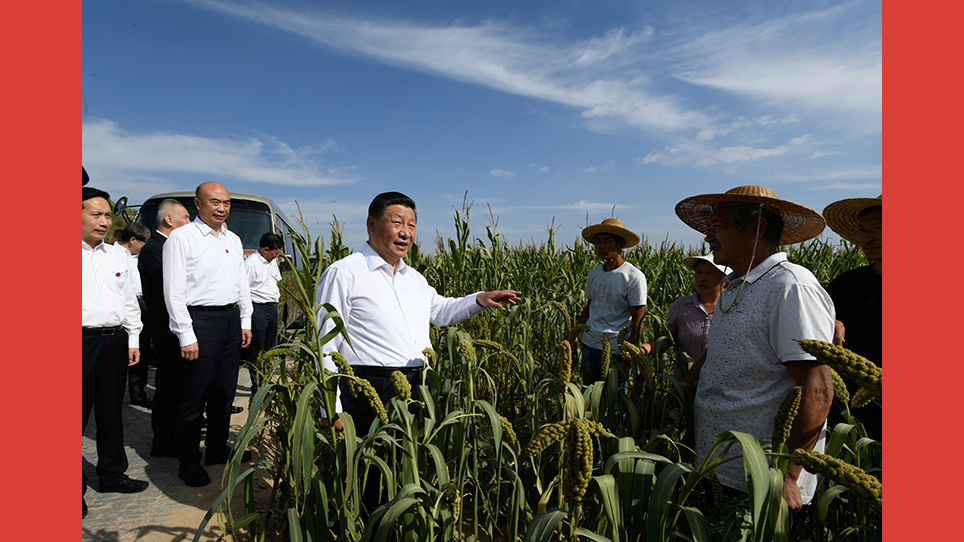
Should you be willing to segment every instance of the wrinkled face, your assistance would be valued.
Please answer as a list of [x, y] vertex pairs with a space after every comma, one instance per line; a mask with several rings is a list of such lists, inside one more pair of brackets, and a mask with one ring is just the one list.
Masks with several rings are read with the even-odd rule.
[[735, 224], [728, 207], [718, 207], [710, 217], [709, 224], [704, 241], [708, 243], [713, 255], [713, 259], [717, 264], [729, 267], [735, 270], [745, 268], [751, 261], [753, 257], [754, 235], [754, 228], [747, 228], [740, 230]]
[[111, 225], [112, 217], [112, 213], [109, 203], [106, 199], [97, 197], [89, 199], [82, 202], [82, 239], [91, 246], [95, 246], [104, 240]]
[[861, 248], [868, 260], [873, 261], [881, 261], [882, 253], [882, 209], [878, 208], [862, 216], [858, 221], [858, 241]]
[[195, 197], [195, 203], [198, 208], [199, 216], [203, 222], [215, 230], [219, 229], [228, 217], [230, 210], [230, 196], [227, 190], [221, 185], [214, 182], [205, 183], [201, 186], [200, 197]]
[[607, 259], [615, 257], [623, 248], [624, 242], [614, 235], [606, 233], [599, 233], [594, 236], [593, 244], [598, 256], [603, 259]]
[[699, 261], [694, 272], [694, 282], [697, 292], [703, 295], [715, 293], [717, 297], [721, 291], [721, 282], [723, 274], [718, 268], [706, 261]]
[[369, 237], [369, 245], [388, 263], [395, 267], [400, 259], [405, 257], [413, 244], [416, 232], [416, 218], [415, 211], [408, 207], [396, 204], [389, 206], [380, 218], [368, 217], [367, 226]]

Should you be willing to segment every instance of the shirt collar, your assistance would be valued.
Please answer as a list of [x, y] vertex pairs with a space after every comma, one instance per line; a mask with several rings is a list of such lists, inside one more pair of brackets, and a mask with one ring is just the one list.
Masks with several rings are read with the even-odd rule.
[[727, 275], [726, 282], [733, 283], [741, 279], [749, 283], [753, 283], [777, 265], [788, 260], [786, 252], [776, 252], [767, 258], [751, 270], [743, 277], [737, 275], [736, 272]]
[[196, 226], [203, 235], [213, 235], [227, 231], [226, 225], [222, 223], [218, 232], [209, 226], [198, 216], [192, 223]]
[[107, 243], [102, 240], [95, 247], [91, 247], [89, 244], [82, 240], [82, 248], [85, 250], [92, 250], [90, 251], [99, 250], [106, 251]]
[[[374, 271], [380, 267], [385, 266], [391, 274], [392, 270], [392, 266], [380, 255], [366, 242], [361, 252], [365, 258], [370, 271]], [[405, 272], [408, 266], [405, 264], [404, 260], [400, 259], [395, 272]]]

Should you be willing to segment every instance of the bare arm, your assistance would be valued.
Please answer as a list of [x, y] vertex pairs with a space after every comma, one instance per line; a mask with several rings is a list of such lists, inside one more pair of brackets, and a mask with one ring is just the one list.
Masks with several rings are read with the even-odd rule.
[[[630, 308], [632, 321], [631, 324], [631, 330], [627, 338], [628, 342], [635, 344], [639, 336], [639, 332], [645, 312], [645, 305], [640, 306], [634, 306]], [[649, 351], [644, 351], [645, 355], [653, 350], [650, 346]]]
[[[812, 450], [818, 439], [822, 428], [828, 416], [833, 396], [833, 386], [829, 367], [816, 361], [794, 361], [786, 364], [787, 369], [797, 385], [803, 388], [799, 409], [792, 426], [786, 445], [791, 452], [797, 449]], [[784, 494], [791, 510], [799, 510], [802, 506], [802, 499], [797, 481], [802, 468], [791, 461], [788, 465], [785, 481]]]

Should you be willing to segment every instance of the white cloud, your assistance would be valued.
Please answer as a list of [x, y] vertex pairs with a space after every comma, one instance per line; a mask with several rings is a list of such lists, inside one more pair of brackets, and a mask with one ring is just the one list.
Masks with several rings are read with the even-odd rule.
[[300, 36], [326, 47], [514, 94], [541, 99], [582, 109], [585, 118], [617, 117], [629, 124], [649, 129], [674, 131], [698, 128], [706, 123], [705, 115], [682, 105], [674, 95], [658, 92], [642, 73], [654, 70], [639, 64], [641, 56], [640, 46], [649, 42], [654, 33], [652, 27], [634, 32], [619, 28], [609, 30], [601, 36], [571, 43], [555, 43], [552, 36], [490, 20], [474, 26], [463, 25], [429, 26], [398, 21], [350, 18], [317, 11], [287, 10], [268, 3], [215, 0], [186, 0], [195, 5], [238, 17]]
[[838, 154], [838, 151], [815, 151], [810, 158], [817, 159]]
[[820, 11], [794, 14], [753, 24], [734, 25], [705, 33], [697, 39], [688, 40], [678, 47], [678, 78], [692, 84], [715, 88], [753, 99], [760, 99], [858, 118], [879, 131], [882, 90], [881, 28], [879, 15], [853, 14], [867, 5], [857, 1]]
[[490, 175], [494, 177], [505, 177], [510, 178], [515, 177], [516, 174], [513, 171], [500, 169], [493, 169], [489, 171]]
[[748, 146], [732, 146], [730, 147], [724, 147], [714, 152], [710, 155], [697, 161], [695, 166], [706, 166], [721, 163], [728, 164], [746, 162], [750, 162], [782, 155], [789, 149], [785, 146], [767, 149], [763, 148], [755, 148]]
[[315, 158], [319, 153], [334, 146], [333, 141], [312, 149], [299, 149], [275, 138], [268, 137], [261, 139], [251, 137], [243, 139], [215, 138], [169, 132], [134, 133], [109, 120], [94, 119], [83, 123], [83, 161], [89, 171], [97, 171], [99, 180], [111, 183], [121, 183], [136, 177], [143, 181], [161, 181], [171, 174], [190, 174], [202, 178], [229, 179], [288, 186], [317, 186], [349, 183], [353, 181], [350, 169], [326, 168]]
[[583, 169], [584, 173], [595, 173], [615, 169], [616, 165], [615, 160], [610, 160], [599, 166], [590, 166]]

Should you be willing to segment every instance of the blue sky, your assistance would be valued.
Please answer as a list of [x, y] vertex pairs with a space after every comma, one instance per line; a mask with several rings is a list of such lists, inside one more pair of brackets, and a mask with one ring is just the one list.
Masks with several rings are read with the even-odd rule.
[[452, 213], [469, 198], [474, 236], [484, 238], [490, 210], [509, 244], [545, 241], [551, 223], [560, 245], [574, 242], [585, 225], [614, 215], [654, 244], [666, 239], [698, 248], [702, 238], [674, 215], [673, 205], [689, 195], [720, 192], [744, 184], [765, 185], [782, 197], [821, 211], [829, 202], [848, 197], [875, 197], [881, 194], [881, 2], [620, 2], [603, 0], [536, 2], [351, 2], [183, 0], [101, 0], [83, 3], [83, 159], [94, 185], [137, 204], [156, 192], [193, 189], [200, 181], [219, 180], [231, 191], [267, 195], [296, 215], [296, 200], [313, 231], [326, 230], [334, 215], [344, 227], [346, 241], [357, 250], [366, 237], [364, 224], [368, 202], [379, 192], [398, 189], [418, 202], [420, 243], [425, 251], [454, 231]]

